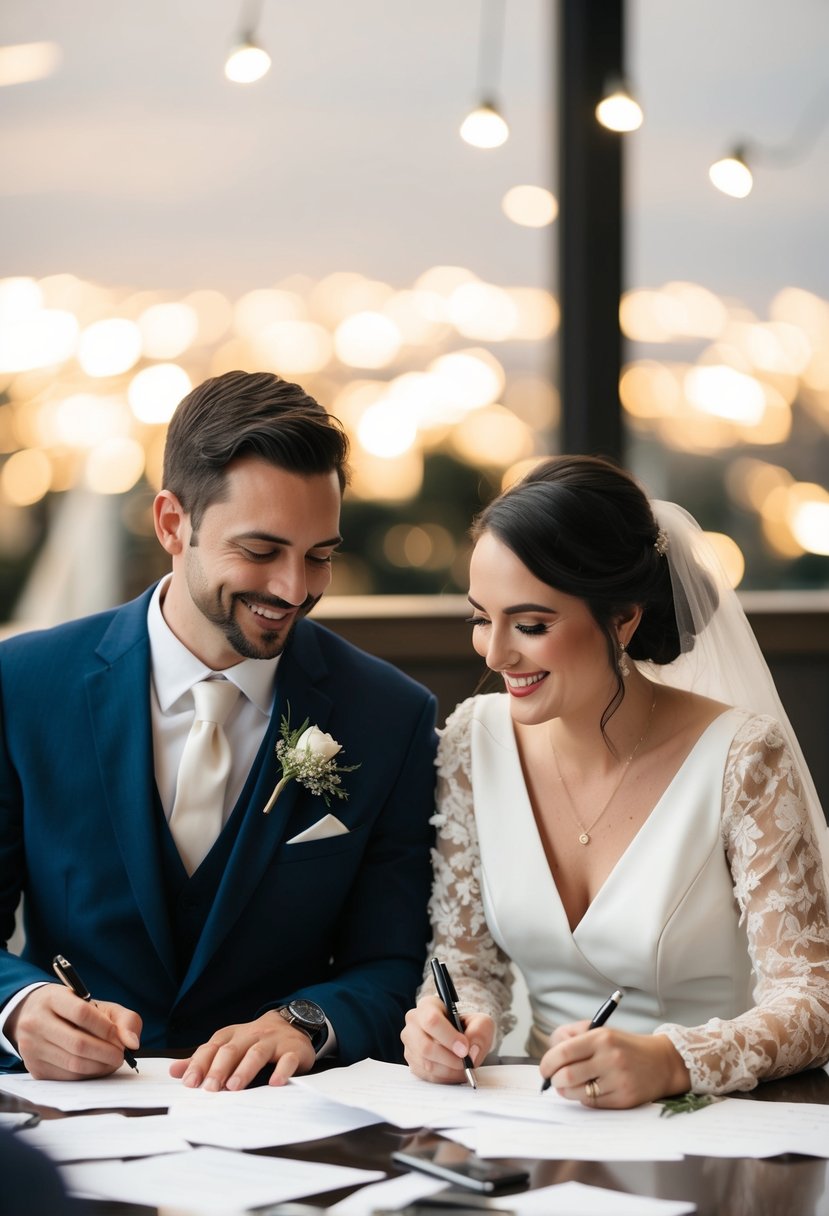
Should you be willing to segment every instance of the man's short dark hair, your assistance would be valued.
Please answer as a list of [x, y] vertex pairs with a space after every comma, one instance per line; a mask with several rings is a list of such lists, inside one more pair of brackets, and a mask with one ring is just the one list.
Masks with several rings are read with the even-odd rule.
[[348, 440], [340, 423], [301, 387], [274, 374], [234, 371], [206, 380], [184, 397], [175, 411], [167, 433], [163, 469], [163, 487], [175, 494], [197, 531], [206, 508], [223, 497], [227, 466], [239, 457], [254, 456], [287, 471], [307, 475], [336, 472], [342, 490], [348, 481]]

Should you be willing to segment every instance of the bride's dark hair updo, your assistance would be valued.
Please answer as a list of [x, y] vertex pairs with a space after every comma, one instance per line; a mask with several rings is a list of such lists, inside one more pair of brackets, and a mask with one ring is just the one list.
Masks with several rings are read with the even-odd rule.
[[[631, 475], [605, 459], [587, 456], [561, 456], [543, 460], [520, 481], [497, 497], [474, 519], [471, 536], [476, 542], [484, 532], [492, 533], [515, 554], [537, 579], [564, 593], [584, 600], [605, 636], [611, 665], [619, 681], [619, 695], [608, 709], [611, 714], [623, 697], [623, 690], [614, 622], [630, 608], [641, 605], [642, 618], [626, 649], [631, 658], [663, 665], [671, 662], [694, 643], [686, 634], [680, 639], [668, 561], [657, 549], [658, 527], [646, 495]], [[711, 612], [716, 606], [716, 590], [703, 571], [699, 575], [710, 587]]]

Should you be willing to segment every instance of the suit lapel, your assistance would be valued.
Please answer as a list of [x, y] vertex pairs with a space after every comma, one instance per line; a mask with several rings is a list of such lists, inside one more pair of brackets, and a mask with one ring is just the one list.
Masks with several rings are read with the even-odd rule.
[[296, 781], [289, 782], [281, 792], [273, 808], [266, 817], [262, 811], [278, 781], [281, 769], [274, 750], [280, 735], [280, 718], [290, 715], [291, 728], [299, 727], [305, 718], [325, 730], [332, 708], [331, 698], [318, 687], [327, 671], [311, 627], [303, 622], [298, 626], [291, 645], [280, 661], [277, 679], [277, 692], [271, 721], [240, 801], [245, 806], [244, 817], [214, 902], [180, 990], [180, 996], [192, 985], [227, 934], [232, 928], [284, 839], [296, 804], [304, 792]]
[[155, 790], [151, 719], [149, 704], [150, 671], [146, 616], [149, 593], [125, 607], [116, 615], [96, 652], [108, 665], [86, 676], [87, 700], [104, 796], [133, 895], [154, 946], [172, 979], [176, 975], [175, 956], [163, 891], [153, 814]]

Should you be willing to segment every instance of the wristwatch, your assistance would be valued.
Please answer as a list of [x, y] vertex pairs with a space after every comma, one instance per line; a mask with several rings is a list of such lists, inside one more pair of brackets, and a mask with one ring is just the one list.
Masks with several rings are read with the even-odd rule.
[[308, 1036], [315, 1053], [319, 1051], [328, 1040], [329, 1030], [325, 1015], [321, 1007], [314, 1002], [304, 998], [298, 998], [291, 1001], [286, 1005], [278, 1008], [277, 1012], [290, 1024], [305, 1032]]

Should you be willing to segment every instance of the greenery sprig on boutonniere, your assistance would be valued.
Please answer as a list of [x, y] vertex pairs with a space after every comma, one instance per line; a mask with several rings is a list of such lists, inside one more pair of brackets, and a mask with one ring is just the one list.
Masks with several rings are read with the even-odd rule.
[[697, 1094], [690, 1092], [675, 1098], [664, 1099], [661, 1103], [662, 1109], [659, 1116], [670, 1117], [677, 1114], [692, 1112], [703, 1108], [719, 1100], [716, 1096], [708, 1094]]
[[290, 708], [287, 716], [283, 716], [280, 725], [281, 737], [275, 749], [282, 766], [282, 775], [262, 812], [267, 815], [273, 807], [280, 793], [290, 780], [295, 779], [314, 794], [321, 796], [328, 806], [332, 797], [347, 799], [349, 794], [342, 787], [340, 774], [356, 770], [360, 765], [338, 765], [334, 759], [342, 750], [342, 745], [306, 718], [300, 727], [292, 731], [289, 724]]

